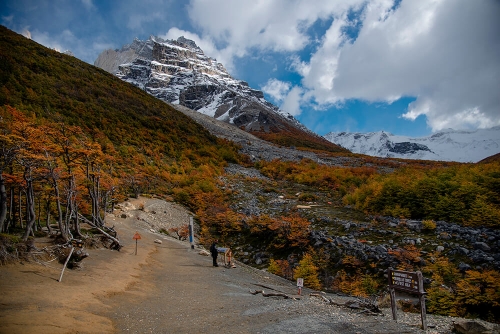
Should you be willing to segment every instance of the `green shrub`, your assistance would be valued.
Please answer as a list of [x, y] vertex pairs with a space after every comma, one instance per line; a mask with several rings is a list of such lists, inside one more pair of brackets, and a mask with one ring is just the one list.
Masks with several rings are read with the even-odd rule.
[[305, 194], [301, 194], [298, 198], [299, 201], [306, 202], [313, 202], [317, 200], [317, 196], [313, 194], [309, 193], [303, 193]]

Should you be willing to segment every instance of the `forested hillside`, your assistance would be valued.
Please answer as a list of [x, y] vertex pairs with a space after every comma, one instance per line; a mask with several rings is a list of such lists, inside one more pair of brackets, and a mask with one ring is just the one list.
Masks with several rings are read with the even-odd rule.
[[[2, 27], [0, 31], [0, 71], [1, 139], [2, 210], [0, 217], [1, 231], [7, 231], [23, 227], [25, 240], [40, 223], [40, 215], [48, 218], [54, 213], [65, 240], [73, 233], [80, 234], [76, 217], [80, 212], [92, 219], [97, 226], [102, 225], [103, 211], [130, 194], [135, 195], [144, 192], [170, 194], [184, 199], [187, 193], [181, 189], [190, 187], [191, 191], [214, 189], [213, 176], [221, 173], [226, 161], [237, 162], [241, 159], [234, 144], [216, 138], [190, 119], [157, 99], [99, 69], [74, 58], [46, 48]], [[75, 225], [74, 231], [70, 231], [72, 221]]]
[[0, 32], [0, 217], [0, 262], [5, 263], [17, 255], [30, 253], [32, 237], [51, 235], [59, 243], [91, 239], [93, 233], [106, 233], [110, 247], [119, 248], [114, 232], [104, 221], [104, 215], [125, 198], [142, 194], [153, 195], [187, 205], [196, 215], [198, 241], [206, 246], [214, 237], [233, 249], [237, 259], [288, 278], [304, 277], [308, 287], [365, 296], [382, 295], [387, 281], [384, 275], [388, 267], [409, 270], [420, 270], [425, 273], [430, 312], [479, 317], [499, 322], [500, 304], [500, 163], [463, 164], [375, 158], [337, 152], [329, 164], [303, 158], [299, 161], [250, 161], [235, 144], [211, 135], [205, 129], [165, 103], [97, 68], [71, 57], [49, 49], [1, 27]]

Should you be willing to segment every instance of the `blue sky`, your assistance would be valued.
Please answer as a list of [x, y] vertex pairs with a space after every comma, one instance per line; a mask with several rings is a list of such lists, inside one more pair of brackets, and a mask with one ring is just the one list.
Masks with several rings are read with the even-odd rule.
[[233, 0], [131, 0], [109, 1], [87, 0], [3, 0], [0, 5], [1, 24], [46, 46], [62, 51], [69, 50], [78, 58], [92, 64], [102, 50], [120, 48], [135, 38], [146, 39], [151, 35], [174, 39], [182, 35], [195, 41], [206, 53], [224, 64], [233, 77], [247, 81], [251, 87], [263, 90], [267, 99], [293, 115], [309, 128], [321, 135], [334, 131], [368, 132], [382, 130], [401, 135], [420, 137], [446, 128], [463, 129], [487, 128], [500, 125], [500, 2], [496, 0], [278, 0], [237, 1]]

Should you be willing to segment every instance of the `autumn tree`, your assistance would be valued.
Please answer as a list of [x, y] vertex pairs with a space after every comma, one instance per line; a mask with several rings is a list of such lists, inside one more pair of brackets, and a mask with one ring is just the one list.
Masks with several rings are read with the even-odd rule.
[[314, 264], [312, 256], [308, 253], [306, 253], [303, 258], [299, 261], [299, 265], [293, 271], [293, 275], [294, 279], [300, 278], [304, 278], [304, 284], [305, 286], [315, 290], [321, 290], [321, 284], [318, 277], [318, 267]]
[[[22, 122], [26, 119], [22, 114], [13, 108], [7, 106], [1, 109], [2, 115], [0, 115], [0, 232], [5, 232], [7, 229], [6, 223], [7, 211], [7, 193], [5, 185], [5, 180], [4, 171], [14, 162], [22, 147], [24, 146], [25, 142], [22, 138], [12, 133], [12, 126], [13, 122]], [[11, 192], [11, 199], [13, 195]]]
[[28, 236], [33, 233], [33, 227], [36, 220], [35, 205], [34, 182], [40, 178], [39, 171], [44, 162], [44, 158], [42, 153], [44, 144], [42, 132], [30, 122], [25, 119], [22, 121], [20, 120], [14, 124], [14, 132], [20, 137], [26, 139], [26, 144], [20, 150], [16, 158], [17, 163], [23, 168], [23, 176], [26, 198], [26, 218], [27, 220], [25, 232], [23, 235], [23, 240], [27, 240]]

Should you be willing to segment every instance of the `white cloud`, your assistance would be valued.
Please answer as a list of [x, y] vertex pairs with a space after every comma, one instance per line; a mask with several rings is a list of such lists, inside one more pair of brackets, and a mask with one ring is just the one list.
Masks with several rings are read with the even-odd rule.
[[289, 113], [294, 116], [301, 114], [301, 105], [304, 92], [302, 88], [298, 86], [292, 86], [291, 82], [286, 82], [282, 81], [272, 78], [261, 88], [263, 92], [271, 96], [276, 103], [279, 104], [280, 109]]
[[[232, 64], [232, 58], [246, 56], [254, 50], [269, 52], [284, 52], [292, 56], [291, 67], [302, 76], [303, 89], [300, 94], [290, 95], [289, 101], [300, 101], [303, 105], [311, 102], [320, 108], [352, 99], [391, 103], [402, 97], [416, 97], [416, 101], [408, 106], [408, 111], [402, 116], [408, 119], [425, 116], [430, 127], [434, 130], [450, 127], [462, 128], [496, 126], [500, 123], [500, 45], [498, 33], [500, 29], [500, 2], [493, 0], [476, 1], [464, 0], [402, 0], [395, 9], [394, 0], [345, 0], [341, 1], [317, 0], [312, 6], [310, 0], [260, 0], [251, 2], [224, 0], [192, 0], [188, 8], [191, 21], [199, 28], [201, 40], [210, 40], [214, 52], [223, 55], [224, 64]], [[333, 17], [334, 19], [324, 35], [319, 37], [320, 43], [309, 59], [302, 60], [296, 55], [313, 42], [307, 31], [313, 23]], [[353, 24], [352, 10], [362, 12], [356, 19], [362, 24], [355, 41], [344, 31]], [[279, 90], [273, 94], [269, 81], [265, 86], [273, 97], [285, 100]]]
[[325, 36], [322, 45], [307, 64], [299, 64], [298, 68], [303, 76], [303, 82], [308, 91], [307, 96], [321, 105], [351, 99], [392, 102], [403, 96], [413, 96], [417, 99], [403, 116], [411, 120], [425, 114], [429, 126], [434, 130], [449, 128], [491, 127], [500, 124], [500, 46], [497, 34], [500, 29], [498, 18], [500, 14], [500, 3], [492, 1], [421, 0], [417, 1], [402, 1], [398, 9], [391, 10], [391, 2], [373, 1], [366, 6], [362, 17], [363, 25], [358, 37], [353, 43], [339, 43], [343, 38], [341, 31], [334, 23], [344, 25], [342, 18], [335, 20]]
[[1, 16], [1, 21], [3, 25], [7, 26], [11, 26], [13, 22], [14, 18], [14, 15], [10, 15], [8, 16]]
[[31, 33], [28, 28], [26, 28], [22, 30], [21, 34], [25, 37], [29, 39], [31, 39]]
[[262, 87], [261, 88], [263, 92], [270, 95], [276, 102], [281, 103], [285, 98], [288, 92], [290, 91], [291, 85], [289, 82], [285, 82], [278, 80], [274, 78], [270, 78], [267, 83]]
[[288, 93], [283, 102], [280, 108], [281, 109], [289, 113], [294, 116], [300, 115], [301, 113], [301, 104], [303, 93], [303, 89], [297, 86], [294, 86]]
[[81, 0], [82, 2], [82, 3], [87, 10], [91, 10], [95, 9], [95, 7], [92, 0]]
[[337, 1], [325, 0], [316, 0], [312, 6], [310, 0], [279, 0], [271, 1], [267, 0], [249, 1], [215, 0], [208, 1], [204, 0], [192, 0], [188, 8], [190, 19], [201, 31], [203, 36], [210, 36], [219, 50], [225, 54], [225, 58], [232, 64], [231, 57], [243, 57], [254, 49], [272, 52], [293, 52], [300, 51], [311, 42], [306, 30], [315, 22], [327, 19], [336, 12], [344, 12], [352, 7], [361, 5], [365, 0], [341, 0]]

